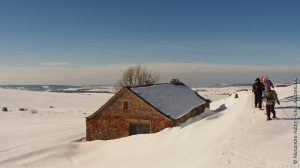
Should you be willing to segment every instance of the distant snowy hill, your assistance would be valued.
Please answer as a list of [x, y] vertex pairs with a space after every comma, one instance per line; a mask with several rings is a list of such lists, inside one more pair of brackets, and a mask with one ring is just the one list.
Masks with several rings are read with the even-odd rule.
[[248, 84], [243, 83], [231, 84], [221, 83], [217, 83], [219, 84], [216, 84], [210, 87], [214, 87], [212, 88], [217, 87], [236, 87], [247, 86], [251, 86], [253, 85], [248, 83]]
[[[217, 87], [217, 88], [220, 87], [243, 87], [252, 86], [252, 84], [250, 83], [239, 83], [231, 84], [220, 83], [216, 84], [210, 87], [214, 88]], [[280, 87], [284, 87], [289, 86], [292, 84], [286, 83], [276, 83], [273, 85]]]
[[75, 93], [113, 93], [115, 92], [115, 88], [113, 86], [103, 85], [93, 85], [81, 86], [63, 85], [0, 85], [0, 88], [9, 89], [25, 90], [30, 91], [41, 91], [56, 92]]
[[9, 89], [27, 90], [30, 91], [53, 91], [62, 89], [66, 89], [71, 87], [75, 87], [76, 86], [60, 85], [0, 85], [0, 88]]

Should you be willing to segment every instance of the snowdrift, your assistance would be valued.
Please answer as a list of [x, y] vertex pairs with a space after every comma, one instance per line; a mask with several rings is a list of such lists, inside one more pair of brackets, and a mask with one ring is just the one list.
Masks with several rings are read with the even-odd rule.
[[[195, 118], [189, 120], [180, 126], [167, 129], [155, 134], [141, 135], [132, 136], [120, 139], [107, 141], [98, 141], [86, 142], [81, 140], [85, 127], [84, 119], [70, 113], [65, 115], [64, 124], [59, 125], [59, 121], [54, 121], [43, 119], [49, 123], [41, 123], [37, 127], [33, 125], [39, 123], [34, 121], [37, 117], [31, 117], [29, 125], [32, 127], [33, 133], [41, 134], [42, 138], [32, 139], [27, 135], [28, 141], [18, 145], [19, 141], [17, 136], [9, 136], [20, 129], [16, 121], [22, 121], [22, 119], [18, 118], [10, 117], [9, 113], [1, 113], [0, 132], [0, 167], [7, 167], [11, 168], [18, 167], [41, 167], [45, 168], [64, 167], [76, 168], [83, 167], [87, 168], [100, 167], [120, 167], [127, 168], [138, 167], [151, 168], [155, 167], [174, 168], [196, 167], [215, 168], [227, 168], [280, 167], [296, 167], [300, 165], [293, 165], [294, 139], [293, 127], [295, 119], [292, 118], [293, 114], [293, 87], [287, 87], [283, 88], [276, 88], [279, 97], [281, 101], [281, 105], [276, 107], [277, 114], [280, 120], [266, 121], [265, 111], [261, 111], [253, 108], [253, 97], [251, 92], [247, 91], [238, 92], [239, 98], [235, 100], [232, 96], [215, 102], [211, 104], [212, 112], [207, 112]], [[44, 129], [53, 129], [53, 134], [46, 136], [37, 130]], [[69, 121], [69, 124], [65, 124], [65, 121]], [[11, 122], [15, 124], [8, 124]]]

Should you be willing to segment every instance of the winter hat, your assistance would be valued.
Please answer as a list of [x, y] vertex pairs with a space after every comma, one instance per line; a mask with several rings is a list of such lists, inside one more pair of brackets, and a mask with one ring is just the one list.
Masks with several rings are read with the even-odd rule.
[[260, 80], [260, 78], [256, 78], [255, 82], [256, 81], [259, 82]]

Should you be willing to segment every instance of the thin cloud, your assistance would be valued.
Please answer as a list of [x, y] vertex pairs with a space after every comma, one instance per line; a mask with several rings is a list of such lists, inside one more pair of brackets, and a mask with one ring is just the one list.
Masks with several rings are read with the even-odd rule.
[[44, 63], [40, 63], [40, 65], [47, 66], [65, 66], [69, 64], [65, 62], [42, 62]]
[[[296, 77], [300, 77], [300, 66], [284, 66], [244, 65], [207, 64], [193, 63], [154, 63], [150, 64], [142, 64], [149, 69], [159, 73], [161, 76], [161, 82], [168, 82], [173, 78], [178, 78], [184, 82], [191, 86], [207, 86], [219, 83], [252, 83], [255, 78], [261, 75], [267, 75], [275, 82], [291, 82]], [[0, 84], [70, 84], [74, 85], [97, 84], [109, 84], [114, 85], [126, 69], [133, 64], [110, 64], [112, 65], [98, 66], [72, 67], [59, 66], [31, 67], [18, 67], [0, 68]], [[52, 65], [58, 65], [56, 64], [49, 64]], [[64, 64], [57, 64], [60, 65], [66, 65]]]

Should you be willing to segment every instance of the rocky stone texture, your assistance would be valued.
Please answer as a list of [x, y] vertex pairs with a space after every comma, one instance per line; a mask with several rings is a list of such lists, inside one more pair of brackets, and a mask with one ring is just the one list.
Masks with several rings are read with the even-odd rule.
[[[175, 126], [176, 122], [175, 120], [171, 119], [157, 111], [157, 110], [144, 101], [138, 96], [133, 93], [127, 88], [123, 88], [119, 92], [94, 114], [86, 119], [86, 140], [89, 141], [99, 139], [103, 140], [114, 139], [129, 136], [129, 124], [131, 123], [141, 125], [150, 125], [150, 133], [154, 133], [162, 130], [165, 128]], [[123, 101], [128, 101], [129, 105], [127, 110], [123, 110]]]

